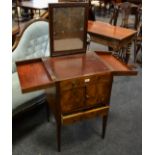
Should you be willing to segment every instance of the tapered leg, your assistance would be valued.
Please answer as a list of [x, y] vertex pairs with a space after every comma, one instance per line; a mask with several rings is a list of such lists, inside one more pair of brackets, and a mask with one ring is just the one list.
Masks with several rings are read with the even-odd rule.
[[104, 140], [105, 135], [107, 122], [108, 116], [105, 116], [104, 115], [103, 120], [102, 124], [103, 122], [102, 126], [103, 124], [102, 129], [102, 137]]
[[61, 152], [61, 124], [59, 123], [57, 123], [57, 140], [58, 152]]

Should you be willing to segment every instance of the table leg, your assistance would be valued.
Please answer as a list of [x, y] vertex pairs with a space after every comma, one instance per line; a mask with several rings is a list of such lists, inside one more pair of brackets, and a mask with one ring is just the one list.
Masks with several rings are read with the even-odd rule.
[[107, 123], [108, 116], [107, 115], [103, 117], [103, 121], [102, 124], [103, 122], [102, 127], [102, 137], [104, 140], [105, 136], [105, 135]]
[[58, 121], [57, 123], [57, 142], [58, 152], [61, 152], [61, 125]]

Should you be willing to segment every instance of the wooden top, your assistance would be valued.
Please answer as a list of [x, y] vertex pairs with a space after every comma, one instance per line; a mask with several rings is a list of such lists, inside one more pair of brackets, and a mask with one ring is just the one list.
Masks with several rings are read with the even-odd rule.
[[118, 40], [120, 40], [120, 41], [125, 39], [131, 36], [136, 34], [136, 31], [130, 29], [124, 28], [118, 26], [114, 26], [108, 23], [106, 23], [98, 21], [88, 21], [88, 32], [94, 34], [110, 38]]
[[21, 86], [22, 92], [30, 92], [34, 90], [37, 90], [44, 89], [59, 81], [77, 78], [81, 77], [85, 77], [91, 75], [102, 74], [111, 73], [114, 75], [136, 75], [137, 73], [136, 71], [132, 71], [129, 67], [118, 60], [113, 56], [112, 57], [111, 53], [100, 52], [94, 53], [96, 52], [89, 52], [85, 54], [78, 54], [67, 56], [58, 57], [52, 58], [43, 58], [32, 60], [28, 60], [16, 63], [17, 65], [17, 71], [18, 73]]
[[28, 1], [23, 1], [18, 3], [19, 6], [22, 7], [26, 8], [39, 9], [47, 9], [48, 7], [48, 3], [56, 3], [60, 0], [32, 0]]
[[80, 54], [65, 56], [58, 57], [52, 58], [48, 58], [43, 60], [46, 67], [51, 77], [54, 75], [56, 80], [59, 81], [75, 78], [78, 78], [83, 76], [87, 76], [100, 73], [104, 73], [110, 70], [94, 52], [90, 52], [85, 54]]

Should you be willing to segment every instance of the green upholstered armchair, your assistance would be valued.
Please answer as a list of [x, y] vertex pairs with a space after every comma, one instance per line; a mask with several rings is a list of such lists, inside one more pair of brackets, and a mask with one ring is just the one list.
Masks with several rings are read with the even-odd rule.
[[46, 96], [45, 98], [44, 90], [32, 92], [33, 93], [28, 93], [22, 94], [20, 87], [20, 85], [17, 72], [16, 71], [16, 67], [15, 62], [21, 60], [30, 59], [49, 56], [49, 33], [48, 22], [44, 20], [34, 20], [26, 26], [26, 27], [21, 33], [19, 42], [12, 54], [12, 103], [13, 117], [17, 115], [17, 114], [44, 102], [46, 101]]

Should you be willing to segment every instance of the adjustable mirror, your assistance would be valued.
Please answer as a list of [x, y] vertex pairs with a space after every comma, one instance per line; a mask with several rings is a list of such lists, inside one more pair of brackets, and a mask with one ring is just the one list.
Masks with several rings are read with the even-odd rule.
[[49, 4], [49, 20], [50, 40], [50, 48], [51, 56], [59, 56], [73, 54], [78, 53], [82, 53], [86, 52], [87, 29], [88, 11], [88, 3], [83, 3], [72, 2], [68, 3], [59, 3]]

